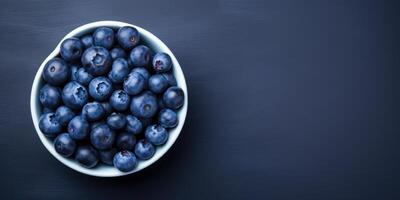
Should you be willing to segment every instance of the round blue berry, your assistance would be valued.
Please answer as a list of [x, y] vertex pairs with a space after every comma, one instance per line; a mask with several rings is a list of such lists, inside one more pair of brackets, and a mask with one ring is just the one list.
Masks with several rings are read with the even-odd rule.
[[168, 87], [168, 81], [163, 75], [159, 74], [155, 74], [151, 76], [148, 81], [148, 86], [151, 91], [157, 94], [159, 94], [165, 91]]
[[135, 144], [135, 148], [134, 152], [138, 159], [143, 160], [147, 160], [151, 158], [155, 153], [155, 148], [150, 142], [146, 142], [148, 141], [141, 139], [143, 140], [138, 141], [136, 145]]
[[107, 49], [104, 48], [99, 46], [93, 46], [85, 50], [81, 58], [81, 61], [83, 66], [86, 70], [89, 73], [94, 76], [98, 76], [103, 75], [108, 73], [111, 68], [112, 60], [112, 59]]
[[124, 115], [120, 113], [114, 113], [107, 117], [107, 118], [106, 122], [109, 127], [115, 130], [119, 130], [124, 128], [126, 126], [127, 122], [125, 115]]
[[155, 115], [158, 109], [158, 105], [156, 96], [150, 92], [144, 92], [139, 95], [132, 97], [131, 102], [130, 109], [133, 115], [140, 118], [150, 118]]
[[127, 172], [132, 170], [136, 167], [137, 163], [137, 160], [135, 156], [132, 152], [126, 150], [122, 150], [121, 152], [116, 153], [113, 159], [113, 163], [115, 167], [119, 170], [123, 172]]
[[168, 133], [166, 129], [160, 125], [150, 125], [152, 126], [147, 127], [145, 131], [145, 138], [154, 145], [158, 146], [163, 144], [166, 143], [166, 142], [168, 138]]
[[77, 146], [75, 141], [72, 139], [68, 133], [63, 133], [59, 135], [58, 135], [54, 141], [54, 145], [56, 152], [65, 157], [69, 157], [72, 156], [75, 151], [76, 147]]
[[62, 131], [62, 125], [57, 121], [54, 113], [48, 113], [41, 115], [41, 116], [39, 120], [39, 128], [45, 136], [51, 137], [55, 137], [56, 136]]
[[75, 159], [78, 163], [84, 167], [88, 168], [92, 168], [96, 166], [99, 160], [98, 158], [98, 154], [97, 150], [92, 147], [88, 145], [84, 145], [86, 146], [79, 146], [76, 151], [75, 155]]
[[110, 98], [110, 105], [116, 110], [121, 112], [126, 110], [129, 108], [130, 100], [130, 96], [123, 90], [117, 90], [115, 91], [114, 91]]
[[72, 62], [79, 60], [83, 52], [84, 46], [80, 40], [77, 38], [73, 37], [71, 38], [65, 39], [61, 44], [60, 48], [60, 52], [61, 56], [65, 61]]
[[114, 42], [114, 32], [111, 28], [105, 27], [99, 27], [101, 28], [97, 28], [93, 34], [93, 41], [95, 46], [101, 46], [107, 49], [109, 49], [113, 46]]
[[120, 45], [125, 49], [129, 50], [133, 48], [133, 47], [137, 45], [140, 39], [140, 35], [136, 28], [132, 27], [124, 26], [119, 29], [117, 33], [117, 39]]
[[80, 140], [85, 139], [88, 135], [90, 131], [90, 126], [87, 120], [81, 116], [78, 115], [73, 118], [72, 119], [69, 123], [67, 128], [68, 132], [72, 138], [76, 140]]
[[62, 103], [60, 88], [52, 86], [48, 84], [46, 84], [40, 89], [39, 94], [39, 99], [43, 107], [45, 107], [53, 109], [58, 108], [56, 107]]
[[62, 97], [64, 104], [72, 109], [79, 109], [83, 107], [87, 102], [89, 97], [88, 98], [88, 93], [85, 87], [74, 81], [72, 81], [65, 85], [63, 89], [62, 96]]
[[163, 109], [159, 112], [158, 123], [162, 126], [166, 128], [171, 128], [176, 127], [178, 123], [178, 119], [177, 114], [176, 112], [170, 109], [166, 108], [167, 109]]
[[152, 62], [154, 71], [159, 72], [166, 72], [170, 70], [172, 65], [171, 57], [168, 54], [164, 53], [158, 53], [154, 55], [153, 60]]
[[67, 65], [67, 63], [63, 60], [59, 58], [54, 58], [50, 60], [49, 60], [44, 67], [42, 76], [45, 81], [51, 85], [56, 86], [60, 86], [67, 82], [71, 76], [71, 71]]
[[85, 105], [82, 110], [82, 115], [90, 122], [97, 121], [101, 119], [105, 116], [105, 112], [104, 108], [100, 103], [96, 102], [90, 102]]
[[148, 65], [150, 61], [152, 56], [152, 52], [147, 46], [143, 45], [139, 45], [132, 49], [132, 50], [130, 54], [130, 59], [132, 63], [133, 66], [146, 66]]
[[183, 106], [184, 100], [184, 93], [182, 89], [176, 86], [172, 86], [165, 91], [163, 95], [163, 102], [166, 107], [173, 109], [178, 109]]
[[90, 134], [90, 140], [93, 146], [98, 149], [101, 150], [107, 149], [111, 148], [114, 142], [115, 138], [115, 132], [111, 129], [105, 124], [103, 124], [98, 126], [93, 129], [92, 130]]
[[90, 96], [94, 99], [98, 101], [104, 101], [108, 99], [111, 95], [113, 91], [113, 87], [112, 83], [108, 78], [104, 77], [95, 77], [89, 84], [89, 92]]

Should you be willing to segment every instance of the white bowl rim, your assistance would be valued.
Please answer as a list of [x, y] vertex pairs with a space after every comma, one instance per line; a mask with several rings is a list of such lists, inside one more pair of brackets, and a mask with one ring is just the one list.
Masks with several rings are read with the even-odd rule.
[[[136, 25], [118, 21], [97, 21], [80, 26], [71, 31], [62, 39], [51, 53], [41, 64], [35, 76], [32, 87], [30, 101], [31, 113], [34, 126], [39, 137], [42, 143], [49, 152], [59, 161], [70, 168], [84, 174], [100, 177], [116, 177], [131, 174], [139, 171], [151, 165], [163, 156], [172, 146], [178, 137], [183, 127], [186, 118], [188, 105], [188, 95], [186, 81], [180, 65], [172, 52], [163, 42], [150, 32]], [[184, 92], [185, 98], [183, 107], [178, 112], [178, 116], [179, 122], [178, 126], [173, 129], [169, 130], [169, 137], [167, 142], [162, 146], [157, 148], [155, 155], [151, 159], [143, 161], [139, 161], [138, 164], [134, 170], [127, 172], [122, 172], [111, 166], [101, 165], [91, 169], [88, 169], [80, 165], [72, 159], [63, 157], [56, 152], [53, 145], [52, 140], [46, 137], [39, 128], [38, 123], [41, 111], [40, 110], [40, 104], [38, 99], [39, 87], [42, 82], [41, 76], [45, 64], [52, 58], [58, 55], [61, 43], [66, 39], [71, 37], [83, 35], [98, 27], [104, 27], [102, 26], [116, 28], [124, 26], [128, 26], [135, 27], [139, 32], [142, 38], [145, 39], [149, 46], [157, 49], [156, 52], [164, 52], [170, 55], [173, 63], [173, 72], [179, 87], [181, 87]]]

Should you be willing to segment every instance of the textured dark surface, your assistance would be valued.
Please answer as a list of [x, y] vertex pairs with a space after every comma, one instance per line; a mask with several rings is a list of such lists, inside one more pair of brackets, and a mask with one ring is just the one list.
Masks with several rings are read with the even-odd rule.
[[[0, 3], [0, 111], [0, 153], [2, 160], [0, 167], [0, 199], [145, 199], [276, 199], [400, 199], [400, 194], [400, 135], [400, 78], [399, 4], [388, 1], [318, 1], [211, 0], [109, 1], [23, 1], [5, 0]], [[188, 117], [181, 136], [167, 155], [154, 165], [138, 174], [120, 178], [105, 179], [86, 176], [64, 166], [49, 154], [37, 138], [30, 116], [29, 100], [31, 85], [37, 68], [64, 35], [79, 25], [103, 19], [124, 21], [138, 25], [154, 33], [170, 47], [180, 61], [186, 76], [189, 92], [189, 108]]]

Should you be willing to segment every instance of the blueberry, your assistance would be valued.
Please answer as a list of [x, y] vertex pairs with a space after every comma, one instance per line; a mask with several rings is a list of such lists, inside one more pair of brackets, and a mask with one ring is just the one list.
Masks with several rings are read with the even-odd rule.
[[123, 86], [124, 90], [130, 95], [136, 95], [140, 93], [144, 88], [145, 84], [145, 80], [143, 76], [140, 74], [135, 72], [129, 74], [124, 81]]
[[54, 137], [58, 135], [62, 130], [62, 125], [57, 121], [54, 113], [52, 113], [42, 114], [39, 120], [39, 127], [43, 134], [49, 137]]
[[129, 72], [129, 68], [128, 64], [126, 60], [122, 58], [118, 58], [113, 62], [112, 67], [112, 68], [108, 75], [109, 79], [114, 83], [121, 83], [123, 82], [125, 77], [127, 76]]
[[91, 75], [96, 76], [107, 74], [111, 68], [112, 60], [111, 56], [107, 49], [97, 46], [93, 46], [85, 50], [81, 58], [81, 63], [82, 61], [83, 66]]
[[97, 28], [93, 34], [93, 41], [95, 46], [101, 46], [107, 49], [109, 49], [113, 46], [114, 42], [114, 32], [111, 28], [103, 27], [99, 27], [101, 28]]
[[65, 105], [73, 109], [79, 109], [81, 108], [87, 103], [88, 99], [88, 93], [85, 87], [74, 81], [72, 81], [65, 85], [63, 89], [62, 96], [63, 101]]
[[117, 147], [122, 150], [134, 150], [135, 145], [136, 141], [136, 140], [135, 136], [129, 133], [121, 133], [117, 136], [116, 143]]
[[154, 145], [158, 146], [163, 144], [167, 141], [168, 137], [168, 133], [166, 129], [160, 125], [152, 125], [148, 127], [147, 127], [145, 131], [145, 138]]
[[65, 157], [69, 157], [75, 152], [76, 146], [77, 146], [75, 141], [72, 139], [68, 133], [63, 133], [59, 135], [58, 135], [54, 141], [54, 145], [56, 152]]
[[135, 148], [134, 152], [138, 159], [143, 160], [147, 160], [151, 158], [155, 153], [155, 148], [151, 143], [146, 141], [147, 140], [139, 140], [135, 146]]
[[100, 103], [96, 102], [90, 102], [92, 103], [88, 103], [83, 107], [82, 111], [82, 115], [90, 122], [95, 121], [97, 121], [101, 119], [105, 116], [105, 112], [104, 108]]
[[122, 150], [121, 152], [116, 153], [113, 159], [113, 163], [115, 167], [119, 170], [123, 172], [127, 172], [132, 170], [136, 167], [137, 163], [137, 160], [135, 156], [132, 152], [126, 150]]
[[134, 48], [133, 48], [130, 54], [130, 58], [133, 66], [146, 66], [148, 65], [150, 60], [151, 60], [152, 55], [152, 51], [146, 46], [142, 45], [140, 45]]
[[152, 63], [153, 65], [153, 69], [157, 72], [166, 72], [170, 70], [172, 65], [172, 63], [171, 59], [169, 55], [165, 53], [158, 53], [154, 55]]
[[115, 130], [119, 130], [124, 128], [126, 126], [127, 122], [125, 115], [118, 113], [114, 113], [109, 116], [108, 116], [106, 121], [108, 126], [113, 129]]
[[138, 134], [142, 131], [143, 127], [142, 123], [139, 119], [134, 116], [130, 115], [127, 115], [126, 118], [127, 123], [126, 126], [126, 131], [129, 133], [134, 134]]
[[127, 56], [125, 52], [122, 48], [116, 47], [112, 49], [111, 48], [110, 53], [113, 60], [114, 58], [114, 60], [118, 58], [126, 58]]
[[75, 114], [69, 107], [65, 106], [61, 106], [59, 107], [58, 107], [55, 113], [55, 116], [59, 123], [64, 126], [68, 125], [68, 124], [72, 119], [75, 115]]
[[116, 148], [111, 148], [113, 149], [101, 150], [99, 152], [99, 156], [101, 161], [106, 164], [109, 165], [113, 165], [113, 158], [114, 156], [117, 152]]
[[150, 92], [145, 92], [141, 94], [133, 97], [132, 98], [130, 108], [131, 111], [134, 116], [141, 118], [149, 118], [155, 115], [157, 111], [158, 107], [157, 100], [155, 96], [155, 95]]
[[176, 86], [171, 86], [173, 87], [168, 88], [163, 95], [163, 102], [166, 107], [173, 109], [175, 109], [175, 110], [179, 108], [183, 105], [184, 101], [184, 93], [182, 89]]
[[105, 115], [107, 116], [111, 114], [113, 112], [113, 108], [111, 106], [109, 102], [101, 102], [101, 104], [103, 107], [105, 111]]
[[166, 128], [172, 128], [177, 126], [178, 122], [178, 118], [176, 112], [170, 109], [167, 108], [162, 110], [159, 113], [158, 121], [160, 125]]
[[163, 75], [167, 80], [169, 86], [176, 86], [177, 84], [177, 82], [173, 74], [171, 73], [163, 73], [160, 75]]
[[159, 74], [155, 74], [151, 76], [148, 81], [148, 86], [151, 91], [157, 94], [164, 92], [168, 87], [168, 81], [163, 75]]
[[42, 105], [42, 106], [53, 109], [57, 108], [58, 105], [60, 105], [62, 101], [61, 96], [60, 89], [56, 87], [54, 87], [48, 84], [46, 84], [40, 89], [39, 94], [39, 99]]
[[51, 85], [56, 86], [58, 86], [62, 85], [68, 81], [71, 75], [71, 72], [65, 61], [59, 58], [52, 58], [54, 59], [49, 60], [44, 67], [43, 75], [42, 76], [45, 81]]
[[84, 46], [81, 41], [77, 38], [72, 37], [65, 40], [61, 43], [60, 50], [61, 57], [66, 61], [71, 62], [78, 61], [81, 56], [83, 52]]
[[98, 157], [98, 153], [93, 147], [86, 145], [85, 146], [81, 146], [77, 148], [75, 156], [75, 160], [83, 166], [87, 168], [92, 168], [97, 165], [98, 161], [99, 161]]
[[104, 77], [95, 77], [89, 84], [89, 92], [90, 96], [94, 99], [98, 101], [104, 101], [108, 99], [112, 93], [113, 91], [113, 86], [111, 82], [108, 78]]
[[120, 45], [125, 49], [129, 50], [133, 48], [133, 47], [137, 45], [140, 39], [140, 35], [136, 28], [132, 27], [124, 26], [119, 29], [117, 33], [117, 39]]
[[93, 46], [93, 39], [92, 35], [86, 35], [82, 37], [81, 40], [81, 41], [85, 48], [89, 48], [89, 47]]
[[88, 121], [84, 118], [83, 117], [78, 115], [73, 118], [72, 119], [69, 123], [67, 128], [68, 132], [73, 139], [80, 140], [85, 139], [88, 135], [90, 131], [90, 127]]
[[130, 100], [130, 96], [123, 90], [117, 90], [115, 91], [114, 91], [110, 98], [110, 105], [116, 110], [121, 112], [126, 110], [129, 108]]
[[93, 76], [87, 72], [85, 68], [79, 68], [75, 74], [75, 78], [77, 82], [85, 86], [89, 86], [88, 85], [93, 78]]
[[98, 126], [93, 129], [92, 130], [90, 134], [90, 140], [93, 146], [98, 149], [101, 150], [107, 149], [111, 148], [114, 142], [115, 138], [115, 132], [111, 129], [105, 124], [103, 124]]

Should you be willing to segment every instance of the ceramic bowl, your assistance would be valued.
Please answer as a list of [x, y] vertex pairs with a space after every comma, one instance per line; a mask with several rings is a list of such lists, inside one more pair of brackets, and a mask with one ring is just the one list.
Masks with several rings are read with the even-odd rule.
[[[188, 95], [187, 88], [183, 72], [176, 58], [169, 48], [159, 39], [154, 35], [148, 31], [142, 28], [132, 24], [116, 21], [99, 21], [80, 26], [68, 33], [58, 44], [55, 48], [40, 66], [37, 72], [32, 86], [30, 103], [33, 122], [38, 136], [45, 147], [55, 158], [65, 165], [77, 171], [88, 175], [102, 177], [113, 177], [122, 176], [135, 173], [151, 165], [163, 156], [172, 146], [178, 137], [184, 124], [187, 112], [188, 102]], [[100, 164], [94, 168], [90, 169], [83, 167], [73, 159], [63, 157], [56, 152], [51, 138], [47, 138], [40, 130], [38, 124], [39, 118], [42, 113], [42, 108], [39, 101], [39, 91], [44, 82], [41, 77], [44, 66], [49, 60], [59, 55], [60, 45], [64, 39], [72, 37], [79, 37], [94, 31], [96, 28], [105, 26], [115, 29], [124, 26], [131, 26], [136, 28], [140, 32], [142, 42], [147, 45], [156, 52], [164, 52], [170, 55], [173, 63], [173, 73], [177, 81], [178, 86], [183, 89], [185, 96], [185, 101], [183, 107], [178, 112], [179, 123], [177, 127], [169, 130], [169, 137], [167, 142], [162, 146], [156, 148], [155, 154], [151, 159], [143, 161], [139, 161], [137, 167], [133, 170], [129, 172], [122, 172], [111, 166]]]

